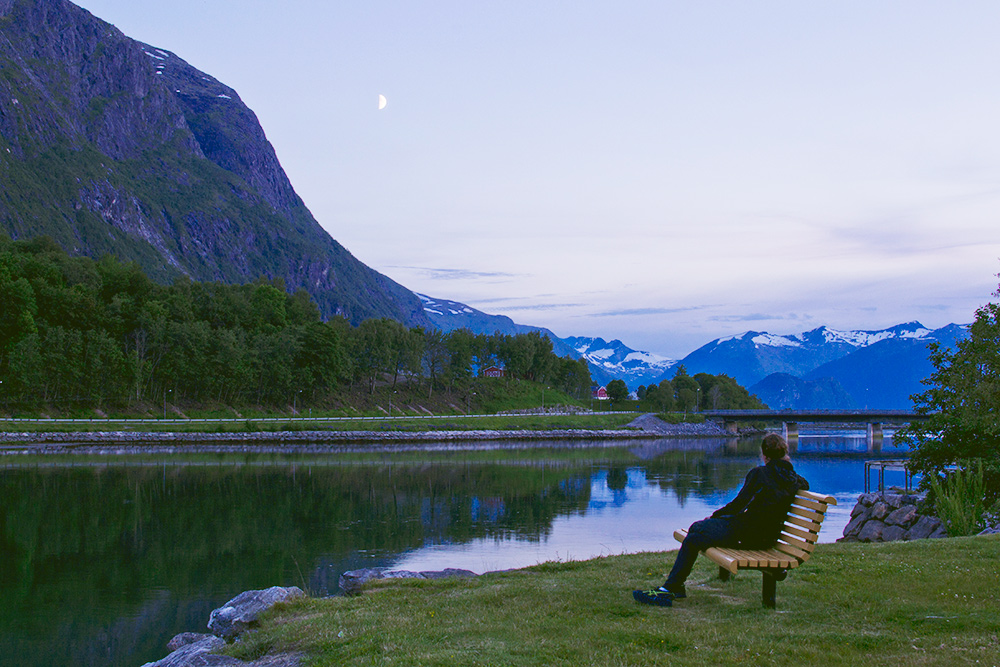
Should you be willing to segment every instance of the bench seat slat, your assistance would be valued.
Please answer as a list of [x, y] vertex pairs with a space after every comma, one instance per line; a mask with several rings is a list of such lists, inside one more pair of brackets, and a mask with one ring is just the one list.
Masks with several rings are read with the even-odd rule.
[[779, 542], [775, 548], [778, 551], [785, 553], [794, 558], [799, 562], [803, 562], [809, 558], [811, 554], [807, 552], [805, 552], [790, 545], [784, 544]]

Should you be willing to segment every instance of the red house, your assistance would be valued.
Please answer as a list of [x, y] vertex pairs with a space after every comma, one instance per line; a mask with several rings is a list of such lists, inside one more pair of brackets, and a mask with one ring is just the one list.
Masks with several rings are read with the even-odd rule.
[[485, 377], [489, 377], [500, 378], [504, 377], [505, 373], [504, 369], [500, 368], [496, 366], [491, 366], [481, 371], [481, 375]]
[[599, 400], [608, 400], [608, 396], [607, 392], [606, 387], [602, 386], [592, 388], [592, 398]]

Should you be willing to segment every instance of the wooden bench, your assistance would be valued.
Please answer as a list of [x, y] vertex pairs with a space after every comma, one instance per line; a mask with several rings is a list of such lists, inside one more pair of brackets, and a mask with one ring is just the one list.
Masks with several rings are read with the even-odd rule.
[[[788, 570], [797, 567], [809, 559], [815, 547], [822, 522], [829, 507], [837, 504], [833, 497], [806, 491], [798, 491], [784, 523], [781, 535], [773, 547], [763, 550], [752, 550], [731, 548], [713, 547], [701, 552], [708, 558], [719, 565], [719, 576], [724, 582], [740, 569], [759, 569], [763, 574], [762, 603], [764, 607], [773, 609], [776, 605], [776, 582], [786, 579]], [[676, 540], [683, 541], [687, 534], [687, 530], [678, 530], [673, 533]]]

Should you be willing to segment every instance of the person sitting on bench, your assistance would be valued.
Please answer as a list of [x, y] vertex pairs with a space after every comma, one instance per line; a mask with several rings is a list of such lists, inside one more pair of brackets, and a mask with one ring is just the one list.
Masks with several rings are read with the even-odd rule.
[[750, 470], [739, 493], [731, 502], [714, 512], [711, 517], [693, 523], [681, 545], [674, 564], [664, 584], [656, 590], [633, 590], [633, 597], [638, 602], [670, 607], [674, 599], [687, 597], [684, 584], [692, 569], [699, 552], [712, 547], [740, 547], [750, 549], [766, 549], [772, 547], [778, 539], [787, 513], [798, 490], [809, 490], [809, 483], [794, 471], [788, 455], [788, 445], [781, 436], [770, 432], [763, 439], [761, 450], [765, 463]]

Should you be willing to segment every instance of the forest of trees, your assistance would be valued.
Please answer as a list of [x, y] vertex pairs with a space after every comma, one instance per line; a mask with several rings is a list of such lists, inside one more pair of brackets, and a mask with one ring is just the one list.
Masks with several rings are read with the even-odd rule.
[[638, 387], [637, 394], [640, 400], [639, 408], [660, 412], [678, 411], [682, 412], [724, 409], [763, 409], [768, 407], [730, 376], [701, 373], [690, 376], [683, 365], [679, 365], [673, 379], [665, 379], [658, 383]]
[[107, 255], [100, 260], [70, 256], [48, 237], [16, 242], [0, 236], [0, 407], [125, 406], [164, 401], [215, 402], [229, 404], [283, 404], [322, 400], [338, 391], [374, 392], [377, 384], [417, 381], [429, 393], [458, 386], [489, 365], [503, 366], [508, 377], [545, 383], [579, 399], [590, 395], [591, 377], [585, 361], [557, 357], [548, 338], [538, 334], [478, 335], [462, 329], [450, 333], [407, 327], [390, 319], [371, 319], [354, 328], [340, 317], [325, 322], [305, 291], [288, 294], [280, 280], [237, 285], [179, 280], [167, 287], [151, 281], [136, 264], [125, 264]]

